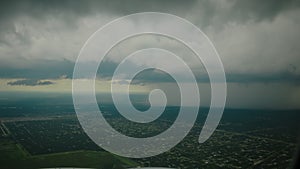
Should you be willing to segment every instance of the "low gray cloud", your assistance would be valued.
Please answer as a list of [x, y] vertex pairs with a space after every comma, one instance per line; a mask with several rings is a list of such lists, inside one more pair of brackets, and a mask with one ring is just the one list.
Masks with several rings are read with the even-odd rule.
[[8, 82], [7, 85], [14, 86], [36, 86], [49, 85], [54, 84], [54, 82], [47, 80], [43, 80], [27, 79], [22, 79], [24, 80], [20, 80], [12, 81]]
[[[272, 73], [261, 73], [261, 74], [249, 72], [249, 73], [245, 72], [241, 73], [235, 72], [225, 72], [227, 82], [234, 83], [241, 83], [245, 84], [258, 83], [289, 83], [295, 85], [300, 85], [300, 76], [297, 72], [297, 68], [294, 64], [290, 64], [289, 68], [285, 71], [281, 71]], [[166, 72], [156, 69], [146, 69], [145, 71], [139, 72], [133, 80], [131, 84], [141, 84], [143, 85], [149, 83], [166, 83], [175, 82], [171, 75]], [[97, 74], [98, 79], [111, 80], [114, 72], [118, 65], [118, 63], [110, 60], [104, 60], [100, 65]], [[191, 68], [197, 81], [201, 83], [210, 83], [209, 78], [207, 73], [204, 68], [197, 66], [191, 67]], [[127, 61], [128, 67], [129, 68], [139, 67], [140, 66], [131, 62]], [[185, 77], [183, 73], [181, 77], [184, 81]], [[127, 72], [123, 72], [126, 79]], [[88, 68], [92, 63], [86, 64]]]
[[[229, 83], [239, 83], [243, 84], [260, 83], [264, 83], [268, 84], [275, 83], [289, 83], [295, 85], [299, 85], [300, 83], [300, 75], [295, 74], [287, 71], [288, 72], [283, 72], [272, 74], [248, 74], [230, 73], [226, 73], [226, 81]], [[132, 82], [132, 84], [162, 83], [166, 83], [175, 82], [173, 78], [168, 74], [165, 72], [153, 69], [149, 69], [139, 73], [134, 79]], [[197, 81], [197, 82], [202, 83], [209, 83], [210, 81], [208, 76], [205, 72], [197, 73], [197, 72], [194, 74]], [[183, 75], [182, 79], [186, 78]]]
[[64, 59], [60, 60], [38, 59], [34, 59], [34, 60], [18, 57], [20, 58], [14, 59], [4, 60], [4, 58], [0, 64], [0, 77], [3, 78], [17, 78], [38, 79], [54, 79], [61, 78], [61, 76], [65, 76], [68, 78], [72, 77], [74, 62]]

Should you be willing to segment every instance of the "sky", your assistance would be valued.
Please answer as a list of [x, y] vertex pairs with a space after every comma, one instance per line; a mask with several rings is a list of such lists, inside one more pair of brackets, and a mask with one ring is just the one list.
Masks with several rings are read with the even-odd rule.
[[[253, 108], [258, 109], [262, 108], [279, 109], [299, 109], [300, 91], [300, 1], [290, 0], [283, 1], [259, 0], [248, 1], [244, 0], [204, 1], [159, 0], [147, 1], [138, 0], [94, 1], [35, 1], [8, 1], [0, 3], [0, 92], [51, 92], [70, 93], [74, 65], [80, 50], [88, 38], [97, 30], [109, 22], [122, 16], [140, 12], [160, 12], [173, 14], [188, 20], [202, 30], [212, 42], [218, 52], [223, 63], [227, 81], [227, 98], [226, 107], [235, 108]], [[98, 72], [96, 88], [98, 92], [107, 93], [110, 89], [111, 77], [114, 69], [125, 56], [137, 50], [149, 47], [159, 47], [180, 55], [192, 69], [196, 77], [200, 91], [201, 105], [208, 106], [210, 99], [210, 90], [209, 81], [202, 63], [195, 59], [195, 55], [176, 40], [155, 35], [143, 35], [125, 40], [110, 51], [100, 65]], [[178, 89], [174, 80], [164, 73], [156, 70], [150, 70], [138, 75], [133, 81], [131, 87], [132, 92], [146, 93], [155, 88], [165, 89], [169, 96], [170, 104], [177, 104], [178, 93], [173, 91]], [[121, 93], [124, 81], [117, 81]], [[139, 65], [139, 61], [130, 63], [134, 66]], [[170, 64], [170, 67], [179, 68]]]

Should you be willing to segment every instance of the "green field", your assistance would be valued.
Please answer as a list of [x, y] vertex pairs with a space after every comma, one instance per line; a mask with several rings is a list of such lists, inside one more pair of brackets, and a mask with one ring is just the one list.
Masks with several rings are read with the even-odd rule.
[[131, 160], [113, 155], [107, 152], [97, 151], [77, 151], [58, 153], [42, 155], [38, 155], [32, 156], [28, 153], [19, 145], [8, 139], [0, 138], [0, 168], [3, 169], [25, 168], [26, 169], [38, 168], [61, 167], [76, 167], [89, 168], [112, 169], [119, 169], [137, 166], [137, 164]]

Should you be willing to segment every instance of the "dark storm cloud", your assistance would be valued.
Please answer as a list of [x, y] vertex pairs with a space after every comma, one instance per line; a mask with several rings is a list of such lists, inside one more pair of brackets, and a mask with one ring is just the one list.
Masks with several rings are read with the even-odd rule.
[[257, 0], [250, 0], [252, 1], [244, 0], [237, 0], [235, 4], [233, 6], [233, 15], [241, 20], [253, 19], [257, 21], [260, 21], [266, 19], [272, 19], [276, 16], [281, 12], [285, 10], [289, 10], [294, 8], [298, 8], [300, 4], [300, 1], [296, 0], [263, 0], [265, 1]]
[[214, 1], [205, 0], [201, 1], [196, 1], [198, 2], [195, 6], [199, 9], [194, 11], [187, 19], [191, 20], [194, 23], [201, 28], [205, 30], [207, 27], [212, 26], [216, 29], [222, 29], [225, 24], [229, 23], [246, 23], [250, 20], [256, 22], [260, 22], [266, 20], [270, 21], [280, 14], [286, 11], [295, 9], [300, 7], [300, 1], [296, 0], [267, 0], [263, 1], [259, 0], [236, 0], [218, 1]]
[[131, 13], [149, 11], [160, 11], [164, 10], [165, 12], [172, 11], [184, 11], [192, 6], [195, 2], [195, 0], [186, 1], [176, 0], [167, 0], [163, 1], [159, 0], [146, 1], [136, 0], [117, 0], [113, 1], [109, 0], [99, 0], [101, 1], [93, 0], [75, 0], [77, 1], [69, 0], [53, 0], [49, 1], [43, 0], [28, 0], [26, 1], [11, 1], [1, 2], [0, 13], [0, 17], [3, 19], [19, 15], [28, 15], [35, 18], [41, 18], [45, 15], [50, 14], [66, 14], [67, 17], [70, 14], [77, 16], [84, 15], [89, 15], [93, 13], [99, 12], [103, 12], [122, 15]]
[[[182, 3], [180, 0], [164, 1], [154, 0], [156, 1], [141, 1], [137, 0], [125, 1], [76, 1], [67, 0], [63, 1], [59, 0], [48, 1], [44, 0], [29, 0], [25, 1], [0, 1], [0, 47], [8, 53], [0, 53], [0, 78], [56, 78], [62, 75], [72, 76], [74, 61], [70, 62], [62, 59], [57, 60], [57, 58], [66, 58], [58, 55], [71, 55], [73, 58], [79, 52], [80, 46], [77, 48], [72, 48], [72, 53], [63, 48], [56, 51], [47, 51], [34, 54], [23, 54], [31, 49], [36, 50], [37, 42], [33, 42], [33, 38], [45, 38], [45, 46], [39, 46], [37, 50], [45, 50], [41, 47], [49, 48], [54, 45], [60, 46], [58, 43], [52, 42], [50, 38], [64, 34], [76, 30], [80, 26], [77, 22], [81, 17], [92, 16], [98, 13], [115, 16], [128, 14], [136, 12], [149, 11], [166, 10], [165, 12], [173, 10], [180, 11], [184, 11], [194, 4], [194, 1], [190, 1]], [[43, 23], [53, 18], [58, 21], [58, 26], [49, 28], [43, 26]], [[17, 30], [19, 26], [27, 28], [22, 33]], [[64, 43], [63, 46], [67, 43], [60, 39], [59, 43]], [[19, 19], [20, 17], [22, 22], [18, 25]], [[73, 41], [68, 36], [66, 40]], [[26, 17], [31, 19], [24, 20]], [[56, 57], [54, 60], [52, 56]], [[29, 32], [27, 27], [30, 28]], [[36, 23], [30, 23], [34, 21]]]
[[7, 85], [16, 86], [38, 86], [49, 85], [54, 84], [53, 82], [46, 80], [48, 81], [44, 81], [32, 79], [23, 79], [25, 80], [20, 80], [12, 81], [8, 82]]
[[150, 1], [142, 0], [100, 0], [102, 1], [90, 0], [53, 0], [49, 1], [43, 0], [28, 0], [24, 1], [4, 1], [0, 3], [0, 16], [1, 22], [0, 31], [7, 30], [8, 27], [13, 26], [10, 21], [15, 17], [25, 15], [38, 19], [45, 19], [44, 16], [49, 15], [55, 15], [56, 17], [63, 18], [66, 23], [72, 26], [80, 16], [85, 16], [97, 13], [105, 13], [119, 16], [139, 12], [151, 11], [160, 12], [172, 13], [183, 17], [190, 12], [191, 8], [196, 5], [202, 13], [199, 15], [194, 17], [202, 18], [202, 25], [209, 24], [210, 20], [216, 17], [219, 17], [223, 20], [219, 22], [237, 21], [238, 22], [245, 22], [250, 19], [253, 19], [259, 21], [266, 19], [271, 19], [278, 15], [282, 11], [300, 7], [300, 3], [296, 0], [267, 0], [263, 1], [257, 0], [247, 1], [249, 0], [227, 1], [222, 2], [225, 3], [231, 4], [231, 7], [226, 10], [222, 11], [224, 5], [208, 0], [203, 0], [199, 1], [195, 0], [184, 1], [180, 0], [154, 0]]
[[[70, 53], [69, 51], [62, 49], [53, 54], [47, 51], [47, 56], [39, 53], [35, 56], [23, 57], [23, 50], [30, 49], [32, 41], [31, 38], [37, 35], [34, 34], [39, 32], [40, 27], [36, 27], [32, 32], [26, 32], [21, 33], [16, 30], [16, 18], [26, 16], [43, 24], [48, 19], [47, 16], [52, 16], [56, 19], [62, 21], [57, 24], [63, 24], [63, 26], [58, 26], [55, 31], [50, 30], [45, 33], [56, 35], [60, 33], [70, 32], [80, 26], [77, 23], [80, 17], [92, 16], [99, 13], [116, 17], [137, 12], [156, 11], [170, 13], [186, 18], [203, 27], [214, 25], [225, 24], [229, 22], [245, 23], [249, 20], [253, 20], [259, 22], [266, 20], [270, 21], [280, 14], [288, 10], [292, 10], [299, 7], [299, 1], [291, 0], [282, 1], [278, 0], [273, 1], [271, 0], [262, 1], [258, 0], [250, 1], [246, 0], [234, 1], [224, 1], [220, 2], [204, 0], [202, 1], [163, 0], [144, 1], [140, 0], [92, 1], [52, 0], [53, 1], [39, 0], [26, 1], [2, 1], [0, 7], [0, 44], [2, 48], [10, 48], [9, 51], [14, 51], [16, 46], [24, 46], [24, 48], [16, 53], [0, 54], [1, 58], [0, 67], [0, 78], [17, 78], [40, 79], [47, 79], [58, 78], [63, 75], [71, 78], [75, 61], [71, 61], [64, 59], [52, 59], [53, 55], [62, 55]], [[286, 81], [290, 82], [299, 81], [297, 73], [286, 71], [283, 71], [272, 74], [249, 73], [239, 74], [236, 72], [227, 73], [227, 81], [240, 82], [246, 83], [253, 82], [273, 82]], [[158, 72], [151, 71], [142, 75], [138, 81], [142, 83], [148, 80], [152, 82], [173, 81]], [[111, 77], [113, 69], [118, 64], [113, 62], [106, 62], [101, 66], [103, 69], [103, 77]], [[208, 81], [207, 76], [203, 76], [201, 74], [197, 75], [198, 81], [204, 82]], [[76, 48], [71, 48], [75, 51], [70, 55], [76, 56], [73, 53], [78, 54], [80, 47]], [[7, 34], [13, 34], [13, 40], [7, 38]], [[67, 42], [61, 40], [62, 44], [67, 44]], [[46, 37], [45, 43], [50, 42]], [[46, 44], [45, 46], [50, 48], [51, 45]], [[61, 58], [67, 58], [64, 56], [57, 56]], [[192, 11], [194, 6], [197, 10]], [[25, 24], [31, 25], [31, 22]], [[187, 16], [191, 13], [191, 17]], [[13, 42], [17, 39], [17, 43]], [[59, 46], [60, 44], [54, 44]]]
[[195, 0], [192, 0], [184, 2], [180, 0], [164, 1], [157, 0], [151, 1], [129, 0], [115, 0], [117, 1], [105, 0], [100, 1], [92, 0], [78, 0], [74, 1], [70, 0], [53, 0], [49, 1], [45, 0], [27, 0], [23, 1], [0, 1], [0, 42], [7, 45], [10, 43], [2, 37], [9, 33], [13, 33], [25, 40], [30, 39], [20, 36], [15, 30], [15, 25], [14, 23], [16, 18], [26, 16], [36, 20], [40, 20], [42, 22], [50, 18], [46, 17], [52, 16], [59, 20], [62, 20], [62, 24], [68, 29], [75, 29], [78, 27], [77, 23], [79, 18], [94, 15], [99, 13], [107, 15], [116, 16], [120, 16], [138, 12], [153, 11], [161, 11], [173, 13], [180, 13], [184, 14], [195, 2]]

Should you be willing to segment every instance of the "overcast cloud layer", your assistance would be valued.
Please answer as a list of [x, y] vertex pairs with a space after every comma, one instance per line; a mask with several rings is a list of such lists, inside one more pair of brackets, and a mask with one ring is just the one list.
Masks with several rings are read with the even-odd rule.
[[[279, 104], [283, 100], [276, 99], [268, 102], [266, 107], [270, 107], [274, 104], [278, 104], [285, 108], [299, 108], [297, 101], [299, 92], [300, 72], [300, 32], [300, 1], [287, 0], [283, 1], [236, 0], [220, 1], [196, 1], [168, 0], [143, 1], [139, 0], [127, 1], [122, 0], [114, 1], [41, 1], [1, 2], [0, 9], [0, 79], [13, 79], [5, 85], [52, 85], [51, 79], [72, 78], [73, 66], [81, 48], [90, 35], [102, 26], [112, 20], [122, 16], [138, 12], [161, 12], [170, 13], [189, 20], [207, 34], [217, 49], [223, 62], [228, 82], [234, 84], [235, 88], [229, 87], [229, 96], [233, 98], [239, 98], [234, 89], [248, 93], [252, 91], [261, 92], [264, 85], [268, 85], [269, 90], [274, 91], [267, 99], [276, 98], [286, 98], [283, 104]], [[111, 51], [101, 68], [102, 78], [110, 77], [113, 69], [126, 54], [144, 47], [159, 46], [182, 56], [192, 68], [197, 77], [199, 82], [208, 82], [207, 77], [201, 63], [195, 62], [191, 53], [174, 40], [157, 37], [136, 37], [121, 44]], [[147, 73], [134, 83], [143, 84], [150, 81], [156, 83], [165, 81], [172, 82], [171, 78], [166, 78], [155, 71]], [[253, 107], [265, 107], [259, 105], [255, 98], [246, 100]], [[229, 104], [239, 107], [239, 99], [231, 99]], [[50, 83], [38, 84], [39, 80], [44, 80]], [[16, 81], [15, 78], [28, 79], [27, 81]], [[263, 92], [257, 95], [267, 94]], [[236, 87], [243, 84], [243, 87]]]

